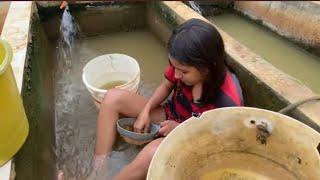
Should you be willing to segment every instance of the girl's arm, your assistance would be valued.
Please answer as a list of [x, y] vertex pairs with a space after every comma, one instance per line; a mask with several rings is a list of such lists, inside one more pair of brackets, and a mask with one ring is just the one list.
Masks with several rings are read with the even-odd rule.
[[171, 92], [173, 88], [174, 84], [166, 79], [165, 80], [165, 81], [160, 84], [160, 85], [155, 91], [151, 97], [148, 101], [144, 108], [139, 115], [134, 125], [134, 130], [137, 132], [143, 132], [141, 131], [147, 132], [149, 128], [150, 120], [150, 116], [149, 118], [150, 112], [151, 110], [157, 107], [168, 97]]
[[165, 79], [165, 81], [160, 84], [160, 85], [155, 91], [151, 97], [148, 101], [143, 110], [144, 111], [149, 111], [150, 113], [150, 110], [157, 107], [168, 97], [172, 90], [174, 84], [169, 81]]

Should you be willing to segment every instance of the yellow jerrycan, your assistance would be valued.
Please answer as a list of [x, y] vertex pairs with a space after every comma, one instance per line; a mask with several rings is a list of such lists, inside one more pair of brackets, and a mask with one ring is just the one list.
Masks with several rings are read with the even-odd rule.
[[27, 119], [22, 102], [16, 83], [10, 63], [12, 61], [13, 53], [10, 45], [5, 41], [0, 39], [0, 167], [10, 160], [15, 153], [20, 149], [27, 137], [29, 130], [28, 120]]

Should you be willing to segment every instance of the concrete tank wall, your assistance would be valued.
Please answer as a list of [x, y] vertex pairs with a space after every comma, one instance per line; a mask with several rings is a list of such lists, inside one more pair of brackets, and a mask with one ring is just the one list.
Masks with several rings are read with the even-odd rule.
[[320, 3], [311, 1], [235, 1], [234, 4], [234, 9], [246, 15], [255, 20], [259, 21], [264, 25], [268, 27], [279, 34], [288, 38], [302, 45], [320, 55]]

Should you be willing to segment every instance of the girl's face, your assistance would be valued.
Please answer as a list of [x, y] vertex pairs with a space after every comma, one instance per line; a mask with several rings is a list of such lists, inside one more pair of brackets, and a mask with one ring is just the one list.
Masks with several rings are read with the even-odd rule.
[[192, 66], [182, 64], [177, 60], [173, 58], [169, 58], [171, 65], [174, 67], [175, 71], [175, 78], [180, 80], [186, 84], [186, 85], [193, 86], [197, 84], [202, 83], [204, 80], [204, 76], [205, 72], [202, 72], [202, 73], [196, 68]]

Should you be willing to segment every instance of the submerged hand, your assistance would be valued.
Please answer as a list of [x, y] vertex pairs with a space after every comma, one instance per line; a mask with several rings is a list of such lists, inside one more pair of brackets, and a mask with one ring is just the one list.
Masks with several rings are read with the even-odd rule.
[[159, 133], [160, 135], [167, 136], [173, 129], [177, 127], [180, 123], [177, 122], [172, 120], [167, 120], [163, 122], [160, 125], [161, 129], [160, 127]]

